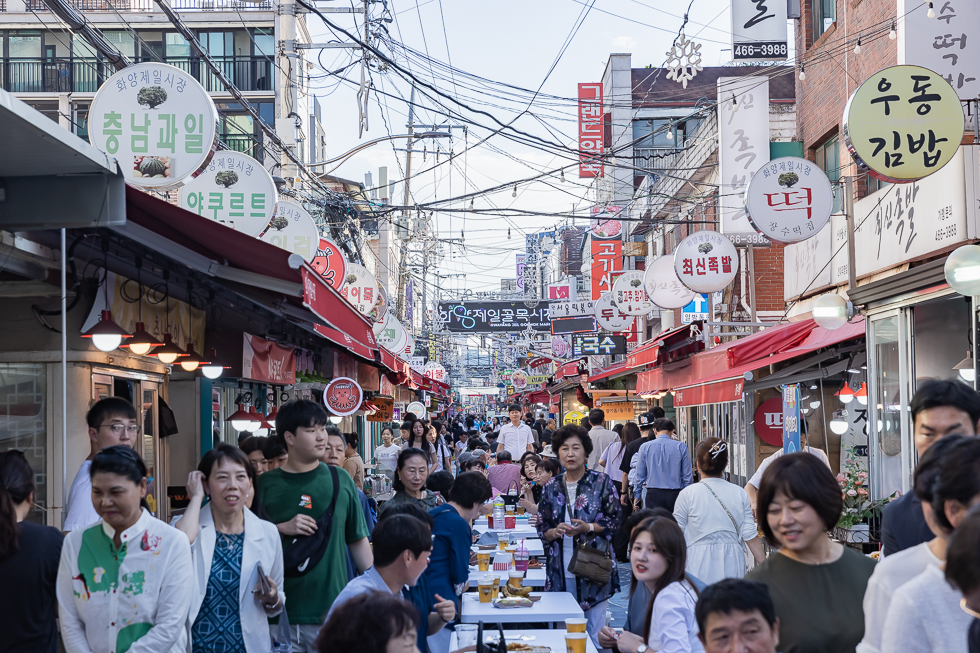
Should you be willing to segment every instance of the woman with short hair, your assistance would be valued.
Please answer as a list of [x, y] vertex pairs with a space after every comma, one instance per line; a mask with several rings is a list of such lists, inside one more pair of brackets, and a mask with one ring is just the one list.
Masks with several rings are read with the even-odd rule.
[[743, 488], [724, 480], [723, 475], [728, 463], [728, 444], [715, 436], [701, 441], [696, 450], [696, 465], [701, 477], [700, 482], [687, 486], [679, 493], [673, 513], [678, 524], [684, 532], [687, 543], [687, 572], [709, 585], [726, 578], [743, 578], [746, 568], [746, 555], [742, 544], [747, 545], [757, 564], [765, 559], [764, 550], [753, 519], [748, 495]]
[[377, 591], [371, 591], [353, 597], [335, 608], [320, 631], [315, 644], [319, 653], [334, 653], [338, 651], [356, 651], [360, 653], [417, 653], [417, 625], [419, 614], [414, 605], [398, 596]]

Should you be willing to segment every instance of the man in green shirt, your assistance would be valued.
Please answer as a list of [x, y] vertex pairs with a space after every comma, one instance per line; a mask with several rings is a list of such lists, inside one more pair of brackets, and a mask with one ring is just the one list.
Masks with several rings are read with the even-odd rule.
[[276, 420], [277, 433], [284, 439], [289, 455], [285, 465], [260, 476], [257, 482], [256, 497], [281, 534], [284, 552], [298, 538], [313, 535], [317, 529], [317, 521], [329, 507], [336, 493], [331, 533], [323, 556], [312, 569], [301, 569], [303, 575], [285, 578], [285, 590], [294, 653], [314, 652], [317, 632], [332, 604], [347, 582], [346, 558], [348, 547], [357, 568], [363, 572], [372, 566], [373, 560], [367, 529], [354, 484], [347, 473], [338, 474], [336, 487], [329, 468], [320, 461], [326, 451], [327, 439], [327, 413], [319, 403], [298, 399], [280, 407]]

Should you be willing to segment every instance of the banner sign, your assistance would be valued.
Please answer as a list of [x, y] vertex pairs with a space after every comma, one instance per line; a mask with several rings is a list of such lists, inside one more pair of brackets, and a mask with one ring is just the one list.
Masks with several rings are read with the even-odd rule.
[[738, 246], [767, 244], [768, 240], [758, 234], [749, 222], [743, 200], [744, 191], [752, 177], [762, 166], [769, 162], [769, 77], [744, 76], [740, 77], [719, 77], [717, 81], [718, 97], [719, 147], [719, 172], [721, 180], [719, 203], [720, 217], [720, 231]]
[[633, 420], [635, 416], [635, 411], [633, 402], [629, 401], [607, 402], [606, 400], [600, 400], [599, 407], [604, 413], [605, 421], [624, 420]]
[[276, 343], [248, 333], [243, 333], [243, 355], [242, 378], [250, 380], [275, 384], [294, 384], [296, 380], [295, 372], [296, 366], [295, 353], [293, 349], [282, 347]]
[[266, 230], [261, 236], [262, 240], [282, 249], [301, 256], [308, 262], [312, 262], [318, 253], [317, 249], [320, 241], [319, 230], [312, 217], [301, 205], [295, 202], [281, 199], [277, 204], [275, 216]]
[[440, 302], [438, 320], [446, 325], [448, 331], [456, 333], [485, 333], [522, 331], [529, 326], [537, 331], [548, 331], [550, 327], [549, 302], [542, 302], [534, 308], [529, 308], [522, 302]]
[[590, 241], [591, 263], [590, 269], [591, 291], [591, 300], [598, 300], [604, 293], [612, 290], [614, 281], [613, 274], [623, 270], [622, 240], [598, 240], [593, 237]]
[[786, 60], [788, 55], [787, 20], [787, 3], [783, 0], [732, 0], [731, 13], [732, 17], [733, 57], [735, 61], [760, 60]]
[[784, 453], [793, 453], [801, 451], [800, 406], [800, 388], [798, 384], [782, 386], [782, 409], [783, 417], [782, 444]]
[[526, 253], [518, 253], [515, 255], [516, 259], [516, 277], [517, 291], [522, 293], [525, 292], [525, 271], [527, 267], [526, 257]]
[[[980, 3], [961, 0], [954, 2], [943, 0], [934, 4], [934, 18], [929, 18], [927, 11], [916, 10], [920, 0], [899, 0], [898, 13], [903, 19], [898, 22], [899, 40], [899, 61], [906, 64], [921, 66], [938, 74], [954, 88], [961, 99], [975, 99], [980, 93], [980, 77], [968, 62], [980, 60], [980, 41], [967, 35], [980, 33]], [[904, 48], [904, 61], [901, 53]]]
[[603, 125], [603, 83], [578, 83], [578, 94], [579, 132], [578, 144], [580, 152], [579, 177], [584, 178], [602, 177], [604, 173], [603, 160], [594, 158], [602, 155], [604, 146]]
[[577, 334], [572, 336], [572, 357], [623, 354], [627, 354], [626, 336], [596, 333], [592, 334]]
[[332, 380], [324, 391], [323, 400], [330, 413], [341, 417], [348, 416], [358, 411], [363, 401], [363, 392], [359, 384], [351, 378], [340, 377]]
[[[573, 317], [566, 317], [556, 318], [551, 320], [551, 331], [554, 336], [581, 333], [590, 333], [597, 330], [596, 320], [594, 316], [577, 316]], [[554, 355], [562, 355], [557, 353]]]
[[595, 306], [593, 301], [574, 301], [570, 302], [555, 302], [551, 304], [550, 311], [550, 317], [553, 319], [561, 317], [572, 317], [586, 315], [594, 315]]

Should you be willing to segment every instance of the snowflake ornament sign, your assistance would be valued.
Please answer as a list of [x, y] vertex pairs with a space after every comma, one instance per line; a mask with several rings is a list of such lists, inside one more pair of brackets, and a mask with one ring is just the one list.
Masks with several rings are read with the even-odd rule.
[[648, 266], [644, 274], [644, 285], [647, 295], [654, 304], [664, 309], [673, 309], [682, 308], [690, 303], [696, 294], [680, 282], [674, 267], [674, 256], [661, 256]]
[[755, 173], [746, 189], [745, 202], [749, 220], [756, 229], [772, 240], [783, 243], [793, 243], [805, 240], [815, 235], [829, 222], [834, 203], [833, 189], [825, 173], [814, 163], [798, 157], [783, 157], [771, 161]]
[[614, 304], [623, 314], [635, 316], [646, 315], [655, 307], [648, 297], [643, 285], [644, 277], [644, 271], [633, 270], [622, 273], [614, 283], [611, 291]]
[[738, 254], [734, 245], [726, 236], [714, 231], [701, 231], [688, 236], [678, 245], [674, 254], [674, 268], [680, 282], [689, 289], [697, 293], [711, 293], [727, 287], [734, 279], [738, 272]]
[[190, 211], [226, 225], [240, 232], [259, 238], [269, 227], [276, 213], [278, 193], [271, 174], [256, 160], [245, 154], [232, 151], [222, 151], [212, 158], [208, 167], [197, 177], [183, 186], [179, 192], [179, 206]]
[[280, 248], [299, 255], [303, 257], [305, 261], [311, 262], [317, 254], [320, 237], [318, 228], [311, 215], [302, 206], [295, 202], [284, 200], [280, 200], [277, 205], [275, 217], [261, 236], [262, 240]]
[[132, 65], [112, 75], [99, 89], [90, 107], [88, 128], [91, 144], [117, 159], [127, 182], [140, 187], [161, 189], [174, 187], [201, 173], [216, 151], [218, 143], [218, 112], [210, 96], [193, 76], [173, 66], [159, 63], [142, 63]]
[[635, 317], [622, 312], [614, 305], [612, 292], [608, 292], [601, 295], [599, 299], [595, 301], [595, 310], [596, 322], [603, 330], [615, 333], [619, 333], [628, 330], [633, 323]]
[[703, 70], [701, 65], [702, 59], [700, 52], [701, 45], [688, 40], [685, 33], [681, 31], [678, 37], [674, 42], [670, 51], [666, 52], [667, 57], [666, 66], [669, 71], [666, 77], [682, 84], [686, 90], [688, 82], [696, 76], [698, 72]]

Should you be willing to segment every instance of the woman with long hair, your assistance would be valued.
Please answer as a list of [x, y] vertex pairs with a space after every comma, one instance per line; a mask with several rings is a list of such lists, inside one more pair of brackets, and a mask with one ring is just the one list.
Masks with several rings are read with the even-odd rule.
[[442, 471], [451, 471], [451, 450], [440, 432], [441, 428], [441, 423], [434, 421], [427, 426], [427, 441], [435, 450], [434, 455], [437, 467], [429, 472], [434, 473]]
[[411, 424], [408, 439], [402, 446], [403, 450], [414, 448], [424, 452], [428, 461], [428, 473], [433, 473], [437, 469], [436, 452], [435, 446], [429, 442], [427, 435], [428, 431], [428, 423], [424, 420], [417, 420]]
[[58, 650], [56, 583], [63, 540], [61, 532], [54, 528], [25, 521], [32, 507], [35, 487], [34, 472], [21, 451], [0, 452], [0, 584], [7, 589], [0, 601], [0, 651], [54, 653]]
[[426, 489], [426, 484], [429, 474], [429, 459], [425, 452], [416, 448], [407, 448], [400, 453], [397, 460], [393, 488], [395, 493], [392, 498], [384, 502], [379, 510], [379, 515], [392, 505], [405, 502], [419, 503], [423, 509], [428, 510], [439, 505], [437, 498], [432, 492]]
[[602, 454], [598, 463], [619, 487], [622, 483], [623, 473], [620, 468], [625, 450], [628, 445], [641, 437], [639, 428], [635, 422], [630, 421], [623, 425], [616, 425], [615, 429], [620, 429], [619, 438], [610, 443]]
[[70, 532], [65, 539], [57, 582], [57, 593], [62, 637], [68, 653], [104, 653], [132, 648], [159, 653], [187, 653], [186, 622], [194, 585], [189, 542], [185, 534], [152, 516], [140, 505], [147, 492], [147, 469], [139, 455], [127, 445], [116, 445], [102, 450], [93, 457], [90, 469], [93, 505], [102, 519], [92, 526]]
[[753, 519], [748, 495], [743, 488], [724, 480], [723, 475], [728, 463], [728, 444], [717, 437], [709, 437], [699, 443], [696, 449], [696, 464], [701, 476], [701, 481], [688, 486], [679, 493], [673, 513], [688, 542], [687, 572], [709, 585], [726, 578], [743, 578], [746, 568], [746, 558], [742, 543], [747, 545], [756, 562], [761, 563], [765, 558], [764, 550]]
[[699, 631], [695, 615], [698, 592], [686, 575], [686, 544], [683, 533], [677, 524], [665, 517], [653, 517], [644, 520], [632, 530], [630, 542], [630, 559], [632, 574], [630, 595], [635, 592], [639, 583], [643, 583], [651, 596], [647, 606], [642, 637], [627, 631], [619, 635], [607, 627], [602, 629], [603, 640], [615, 639], [619, 653], [637, 653], [640, 647], [646, 645], [653, 651], [669, 651], [673, 653], [703, 653], [704, 649], [697, 636]]

